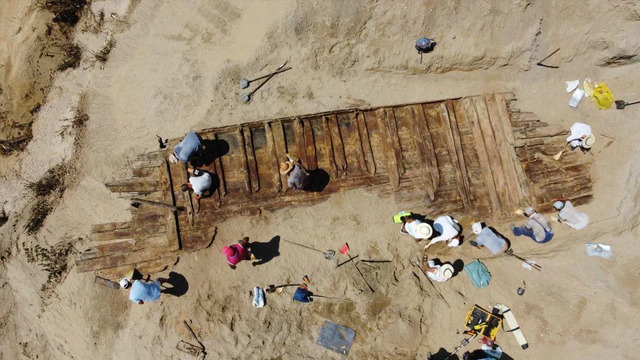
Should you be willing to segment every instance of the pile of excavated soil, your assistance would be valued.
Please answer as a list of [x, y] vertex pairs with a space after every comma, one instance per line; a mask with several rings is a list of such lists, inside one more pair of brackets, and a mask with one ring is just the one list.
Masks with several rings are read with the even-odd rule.
[[[606, 82], [618, 99], [639, 100], [640, 5], [632, 1], [557, 3], [527, 1], [445, 2], [340, 2], [246, 1], [137, 2], [106, 0], [91, 4], [96, 18], [102, 8], [107, 29], [96, 34], [78, 28], [75, 38], [97, 53], [110, 35], [116, 42], [106, 62], [98, 67], [85, 56], [79, 68], [59, 76], [34, 125], [34, 137], [27, 150], [2, 167], [0, 191], [9, 220], [0, 229], [3, 241], [0, 298], [5, 305], [0, 312], [0, 357], [60, 359], [191, 358], [175, 349], [178, 340], [193, 342], [182, 321], [189, 320], [213, 359], [338, 359], [343, 357], [314, 344], [324, 319], [353, 328], [357, 334], [349, 357], [356, 359], [423, 359], [427, 351], [452, 350], [462, 339], [464, 317], [473, 303], [487, 308], [499, 302], [511, 306], [531, 347], [523, 352], [512, 335], [501, 331], [497, 341], [513, 359], [634, 359], [638, 308], [638, 251], [634, 241], [638, 234], [639, 163], [636, 136], [640, 106], [599, 111], [589, 98], [573, 110], [563, 81], [588, 78]], [[130, 163], [138, 154], [156, 148], [156, 136], [178, 137], [191, 130], [362, 105], [387, 105], [474, 95], [494, 91], [514, 91], [519, 109], [536, 113], [543, 121], [569, 128], [574, 121], [589, 122], [598, 140], [589, 156], [594, 184], [593, 202], [580, 208], [592, 218], [589, 226], [581, 232], [556, 224], [554, 240], [542, 246], [522, 238], [511, 238], [515, 252], [539, 262], [542, 272], [526, 270], [514, 258], [492, 258], [485, 252], [466, 245], [456, 249], [435, 248], [433, 254], [444, 261], [483, 259], [493, 277], [486, 289], [475, 289], [463, 273], [437, 286], [446, 303], [410, 261], [419, 258], [422, 246], [400, 232], [390, 218], [403, 208], [390, 197], [378, 197], [364, 190], [345, 192], [315, 206], [284, 209], [254, 217], [238, 217], [218, 224], [218, 234], [210, 249], [183, 255], [172, 270], [186, 277], [189, 289], [180, 297], [164, 294], [158, 302], [138, 306], [127, 300], [126, 293], [93, 284], [93, 275], [74, 271], [75, 250], [63, 251], [68, 242], [80, 250], [87, 246], [91, 224], [128, 220], [127, 203], [107, 190], [103, 183], [130, 176]], [[240, 264], [235, 272], [228, 268], [219, 249], [246, 236], [263, 243], [277, 237], [336, 251], [345, 241], [360, 258], [391, 259], [392, 263], [358, 265], [376, 292], [370, 292], [351, 264], [338, 268], [320, 255], [279, 241], [279, 255], [263, 265]], [[26, 185], [62, 162], [75, 168], [63, 194], [37, 233], [28, 236], [23, 230], [35, 198]], [[291, 287], [279, 295], [269, 295], [265, 309], [253, 308], [249, 291], [255, 286], [299, 282], [305, 273], [312, 279], [311, 289], [318, 294], [348, 298], [352, 303], [319, 299], [306, 305], [291, 301]], [[269, 72], [287, 59], [293, 69], [270, 80], [247, 106], [240, 101], [239, 79]], [[59, 136], [61, 119], [74, 117], [79, 99], [85, 100], [87, 120], [79, 141]], [[586, 242], [612, 244], [612, 259], [587, 257]], [[421, 36], [434, 37], [439, 45], [421, 60], [412, 45]], [[28, 256], [36, 245], [68, 268]], [[17, 17], [25, 24], [36, 15], [10, 0]], [[8, 51], [13, 56], [36, 51], [17, 42]], [[541, 68], [534, 64], [559, 47], [559, 51], [545, 62], [559, 69]], [[15, 33], [16, 23], [2, 23], [2, 34]], [[501, 233], [509, 233], [508, 221], [493, 224]], [[522, 297], [515, 293], [524, 280], [527, 290]], [[51, 281], [46, 266], [61, 273]], [[469, 223], [464, 214], [453, 214]]]

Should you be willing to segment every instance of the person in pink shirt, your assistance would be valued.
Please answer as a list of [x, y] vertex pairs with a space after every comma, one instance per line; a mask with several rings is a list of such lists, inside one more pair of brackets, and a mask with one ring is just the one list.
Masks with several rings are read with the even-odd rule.
[[249, 242], [249, 237], [245, 237], [237, 243], [229, 246], [224, 246], [222, 249], [222, 253], [226, 255], [226, 257], [228, 264], [231, 269], [236, 269], [236, 265], [243, 260], [248, 260], [250, 255], [247, 245]]

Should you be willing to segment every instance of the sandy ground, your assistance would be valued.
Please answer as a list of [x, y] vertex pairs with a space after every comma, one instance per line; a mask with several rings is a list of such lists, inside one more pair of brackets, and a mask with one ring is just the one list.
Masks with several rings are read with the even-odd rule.
[[[81, 66], [58, 74], [33, 126], [34, 138], [25, 151], [0, 160], [0, 202], [10, 219], [1, 229], [0, 308], [0, 359], [190, 359], [175, 349], [177, 341], [191, 339], [182, 322], [189, 319], [213, 359], [338, 359], [343, 357], [314, 344], [325, 318], [353, 328], [357, 333], [350, 357], [356, 359], [423, 359], [426, 352], [454, 348], [461, 341], [464, 318], [471, 305], [510, 305], [531, 346], [523, 352], [511, 334], [500, 332], [498, 342], [513, 359], [636, 359], [639, 266], [636, 246], [640, 191], [637, 137], [640, 106], [602, 112], [586, 98], [576, 110], [569, 107], [563, 81], [588, 78], [606, 82], [618, 99], [640, 100], [640, 5], [633, 1], [542, 2], [538, 1], [429, 2], [403, 1], [298, 2], [290, 1], [109, 1], [93, 1], [91, 11], [77, 28], [76, 39], [85, 51]], [[528, 271], [512, 258], [488, 258], [488, 253], [466, 246], [451, 250], [436, 248], [438, 258], [449, 261], [483, 259], [494, 277], [488, 289], [475, 290], [463, 273], [439, 287], [448, 304], [444, 303], [409, 261], [418, 257], [421, 249], [389, 220], [398, 210], [410, 210], [390, 199], [361, 190], [338, 194], [322, 204], [229, 220], [218, 225], [217, 239], [209, 249], [182, 256], [173, 270], [185, 276], [190, 288], [181, 298], [164, 294], [159, 302], [137, 306], [122, 293], [93, 284], [92, 274], [79, 274], [71, 267], [43, 291], [48, 273], [27, 254], [37, 245], [47, 248], [68, 242], [83, 250], [92, 224], [128, 220], [127, 204], [105, 188], [103, 183], [128, 176], [135, 155], [156, 148], [155, 134], [170, 138], [204, 128], [361, 105], [386, 105], [457, 97], [493, 91], [514, 91], [520, 109], [537, 113], [543, 121], [568, 127], [575, 121], [589, 122], [599, 140], [588, 156], [593, 158], [594, 201], [580, 209], [590, 214], [591, 225], [579, 232], [557, 224], [553, 242], [542, 246], [523, 238], [512, 239], [514, 250], [541, 263], [543, 272]], [[376, 292], [357, 292], [365, 286], [353, 268], [328, 262], [320, 255], [280, 242], [279, 256], [261, 266], [242, 263], [235, 272], [226, 267], [220, 248], [245, 236], [258, 243], [277, 237], [335, 250], [346, 240], [362, 258], [393, 259], [393, 263], [361, 267]], [[22, 230], [35, 200], [27, 185], [59, 163], [70, 166], [63, 193], [38, 234], [28, 235]], [[269, 297], [265, 309], [253, 309], [249, 292], [255, 286], [296, 282], [306, 273], [312, 280], [311, 289], [320, 294], [350, 298], [354, 303], [319, 300], [308, 306], [291, 301], [292, 290]], [[250, 105], [241, 104], [238, 79], [268, 72], [287, 59], [293, 68], [262, 88]], [[81, 100], [89, 119], [83, 128], [61, 138], [59, 131], [78, 111]], [[436, 38], [438, 46], [421, 64], [412, 44], [420, 35]], [[611, 243], [614, 255], [610, 260], [586, 257], [585, 242]], [[93, 57], [111, 37], [116, 41], [106, 64], [97, 63]], [[534, 64], [558, 47], [560, 51], [546, 62], [561, 68], [548, 70]], [[7, 12], [30, 20], [29, 9], [15, 4]], [[97, 31], [88, 30], [102, 9], [106, 23]], [[528, 289], [523, 297], [515, 294], [524, 279]], [[494, 223], [505, 234], [510, 222]], [[465, 214], [454, 214], [468, 223]], [[2, 21], [2, 28], [16, 25]], [[65, 258], [71, 266], [75, 255]]]

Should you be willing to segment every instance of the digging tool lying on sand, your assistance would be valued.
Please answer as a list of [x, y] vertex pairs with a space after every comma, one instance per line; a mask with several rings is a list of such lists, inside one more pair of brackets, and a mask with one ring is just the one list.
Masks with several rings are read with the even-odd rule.
[[628, 102], [627, 102], [623, 100], [617, 100], [615, 101], [616, 109], [622, 110], [627, 106], [640, 103], [640, 101]]
[[261, 83], [252, 91], [248, 94], [244, 93], [241, 96], [242, 101], [245, 103], [249, 103], [251, 100], [252, 95], [274, 76], [276, 75], [277, 71], [281, 69], [285, 66], [287, 62], [286, 62], [281, 65], [278, 68], [275, 72], [271, 74]]
[[355, 262], [353, 262], [353, 259], [349, 253], [350, 249], [348, 243], [346, 243], [340, 248], [340, 253], [344, 255], [346, 254], [349, 258], [350, 261], [354, 266], [360, 275], [363, 279], [365, 283], [371, 291], [375, 293], [375, 291], [372, 287], [367, 281]]
[[354, 261], [357, 257], [358, 259], [359, 255], [356, 255], [356, 256], [349, 259], [338, 264], [336, 267], [337, 268], [349, 262]]
[[265, 289], [266, 292], [269, 293], [281, 293], [283, 288], [285, 287], [294, 286], [299, 286], [302, 284], [287, 284], [279, 285], [269, 284]]
[[185, 319], [183, 322], [191, 334], [193, 338], [197, 341], [200, 346], [201, 350], [201, 353], [198, 355], [200, 359], [204, 359], [205, 358], [207, 353], [206, 353], [204, 344], [201, 342], [195, 334], [195, 333]]
[[259, 80], [269, 77], [269, 76], [278, 74], [287, 71], [291, 69], [291, 67], [286, 67], [288, 68], [281, 69], [271, 73], [255, 78], [250, 80], [243, 77], [240, 81], [240, 86], [243, 90], [249, 87], [250, 83]]
[[510, 249], [505, 252], [506, 255], [512, 256], [522, 261], [528, 265], [539, 271], [541, 271], [541, 266], [533, 261], [528, 259], [526, 259], [516, 254], [515, 255], [511, 249]]
[[451, 307], [442, 294], [436, 287], [431, 280], [422, 266], [421, 266], [413, 260], [410, 260], [410, 263], [414, 266], [420, 269], [423, 274], [427, 279], [432, 286], [436, 291], [442, 300], [447, 304], [449, 308]]
[[327, 260], [332, 260], [335, 255], [335, 251], [331, 250], [327, 250], [326, 252], [316, 249], [310, 246], [305, 245], [291, 241], [284, 239], [283, 240], [283, 241], [302, 247], [315, 251], [322, 253]]
[[344, 301], [353, 302], [353, 300], [344, 298], [332, 297], [325, 296], [321, 295], [317, 295], [313, 294], [314, 295], [310, 295], [310, 297], [315, 298], [321, 298], [331, 300]]
[[455, 354], [462, 348], [470, 343], [471, 340], [478, 336], [478, 333], [476, 332], [469, 338], [465, 338], [462, 340], [460, 345], [456, 347], [451, 354], [444, 359], [446, 360], [450, 358]]
[[542, 67], [551, 68], [559, 68], [558, 66], [550, 65], [543, 64], [544, 61], [548, 59], [560, 50], [560, 48], [558, 48], [550, 54], [535, 64]]

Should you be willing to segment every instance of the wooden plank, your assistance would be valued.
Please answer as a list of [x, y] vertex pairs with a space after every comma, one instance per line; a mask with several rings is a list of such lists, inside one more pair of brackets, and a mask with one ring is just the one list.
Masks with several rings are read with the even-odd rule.
[[397, 125], [393, 108], [389, 109], [385, 109], [383, 113], [389, 136], [393, 152], [392, 153], [395, 157], [395, 161], [397, 168], [398, 172], [400, 176], [404, 174], [406, 170], [405, 170], [400, 141]]
[[[191, 226], [194, 226], [195, 218], [193, 200], [190, 191], [184, 191], [178, 190], [182, 193], [182, 197], [185, 205], [183, 206], [186, 208], [188, 221]], [[188, 178], [187, 165], [179, 162], [171, 165], [170, 168], [172, 174], [175, 174], [181, 184], [188, 184]]]
[[299, 157], [302, 164], [307, 168], [309, 168], [309, 162], [307, 158], [307, 154], [306, 150], [305, 141], [304, 131], [302, 121], [297, 116], [293, 121], [292, 126], [293, 124], [293, 130], [295, 141], [294, 139], [296, 151], [295, 157]]
[[[214, 148], [214, 166], [215, 172], [218, 177], [219, 183], [219, 193], [221, 198], [226, 197], [227, 193], [226, 182], [221, 157], [223, 155], [218, 153], [217, 148]], [[214, 132], [213, 137], [214, 142], [218, 143], [220, 141], [218, 136]]]
[[337, 120], [337, 115], [332, 115], [328, 117], [325, 117], [330, 130], [331, 137], [333, 149], [334, 158], [337, 168], [338, 172], [338, 176], [347, 177], [347, 164], [343, 140]]
[[324, 145], [326, 149], [329, 160], [331, 175], [334, 179], [338, 177], [338, 166], [336, 162], [332, 138], [333, 138], [331, 130], [329, 123], [330, 121], [328, 117], [324, 116], [322, 118], [322, 123], [324, 131], [323, 130]]
[[252, 193], [258, 192], [260, 188], [260, 184], [259, 177], [253, 143], [251, 129], [247, 127], [242, 128], [243, 139], [245, 147], [245, 153], [247, 161], [248, 170], [250, 178], [251, 188]]
[[84, 260], [110, 256], [125, 253], [151, 248], [162, 248], [167, 251], [167, 235], [164, 231], [156, 233], [152, 236], [146, 236], [138, 240], [130, 239], [107, 243], [100, 244], [94, 247], [89, 248], [84, 250], [81, 257]]
[[439, 186], [440, 180], [440, 174], [435, 149], [423, 107], [418, 105], [410, 106], [413, 116], [414, 122], [416, 127], [415, 132], [421, 139], [420, 143], [428, 162], [423, 165], [428, 169], [427, 179], [431, 179], [431, 185], [428, 190], [427, 190], [431, 200], [435, 200], [435, 193]]
[[265, 130], [265, 134], [267, 142], [268, 151], [271, 155], [273, 166], [274, 171], [273, 178], [274, 188], [276, 192], [281, 192], [285, 187], [286, 181], [279, 172], [279, 163], [277, 154], [274, 142], [274, 138], [270, 122], [265, 122], [264, 126]]
[[[279, 169], [279, 163], [287, 160], [286, 154], [288, 153], [287, 149], [283, 126], [280, 121], [275, 121], [271, 123], [271, 128], [276, 156], [278, 168]], [[283, 189], [288, 189], [287, 180], [287, 175], [279, 174], [278, 170], [278, 174], [280, 177]]]
[[489, 165], [490, 163], [489, 156], [483, 140], [483, 136], [475, 106], [470, 98], [464, 98], [459, 101], [461, 116], [466, 116], [466, 120], [469, 122], [473, 138], [475, 142], [475, 147], [481, 167], [482, 175], [485, 183], [490, 205], [494, 213], [501, 213], [502, 211], [498, 197], [497, 188], [497, 184], [493, 176], [493, 171]]
[[365, 165], [369, 175], [374, 176], [376, 173], [376, 167], [369, 135], [364, 114], [363, 112], [357, 111], [355, 113], [359, 136], [361, 141], [362, 151], [364, 155]]
[[[380, 109], [375, 112], [376, 116], [381, 120], [386, 130], [386, 137], [384, 137], [383, 147], [387, 162], [387, 167], [390, 184], [393, 189], [398, 189], [400, 181], [401, 174], [399, 170], [399, 162], [401, 162], [401, 153], [399, 153], [399, 143], [395, 148], [393, 137], [390, 132], [391, 132], [389, 122], [390, 122], [389, 115], [386, 109]], [[397, 130], [396, 132], [395, 143], [397, 143]]]
[[475, 108], [482, 135], [481, 137], [484, 143], [489, 160], [488, 164], [492, 173], [499, 201], [503, 214], [508, 214], [511, 206], [507, 192], [501, 163], [498, 155], [498, 151], [489, 116], [488, 111], [486, 107], [484, 98], [480, 96], [474, 96], [471, 99]]
[[234, 133], [236, 136], [240, 154], [242, 170], [244, 173], [244, 179], [245, 189], [248, 193], [252, 193], [251, 176], [247, 152], [247, 147], [245, 142], [245, 138], [242, 127], [238, 127], [238, 130]]
[[348, 127], [350, 131], [349, 142], [354, 150], [356, 159], [361, 173], [367, 173], [367, 166], [364, 153], [357, 119], [358, 115], [358, 112], [351, 112], [347, 114], [348, 120]]
[[148, 248], [137, 251], [124, 253], [116, 255], [78, 261], [76, 267], [76, 272], [84, 272], [111, 268], [128, 265], [132, 265], [135, 266], [136, 264], [148, 261], [175, 256], [175, 253], [169, 252], [163, 247], [156, 247], [154, 248]]
[[306, 153], [307, 163], [308, 169], [313, 170], [317, 169], [318, 167], [313, 129], [311, 123], [306, 119], [303, 124], [304, 138]]
[[[172, 250], [179, 250], [181, 246], [180, 237], [178, 230], [178, 221], [177, 214], [172, 211], [167, 211], [166, 220], [166, 226], [169, 248]], [[169, 161], [165, 159], [165, 164], [163, 174], [163, 187], [165, 190], [165, 200], [174, 206], [176, 205], [176, 200], [174, 192]]]
[[446, 102], [439, 105], [440, 112], [439, 114], [448, 131], [446, 131], [448, 150], [453, 163], [453, 167], [461, 198], [465, 209], [470, 207], [470, 193], [465, 162], [463, 156], [456, 122], [450, 118], [453, 114], [449, 112], [450, 102]]
[[500, 118], [502, 121], [503, 132], [504, 132], [506, 141], [510, 148], [510, 153], [513, 166], [516, 172], [516, 175], [519, 180], [520, 198], [523, 199], [530, 199], [529, 185], [525, 174], [521, 164], [515, 152], [514, 148], [515, 140], [511, 124], [511, 116], [508, 111], [507, 106], [507, 100], [513, 98], [513, 94], [502, 93], [495, 95], [498, 106]]
[[424, 118], [420, 118], [413, 107], [409, 107], [411, 121], [414, 131], [410, 132], [416, 149], [416, 156], [418, 160], [419, 168], [421, 171], [421, 181], [424, 185], [424, 189], [430, 200], [434, 200], [436, 188], [434, 185], [431, 175], [431, 162], [427, 156], [427, 150], [425, 145], [424, 128], [426, 125]]
[[506, 140], [504, 129], [502, 124], [504, 120], [501, 118], [495, 96], [489, 95], [485, 95], [485, 103], [486, 103], [498, 150], [498, 155], [501, 161], [505, 183], [507, 187], [507, 193], [511, 208], [519, 207], [527, 202], [521, 196], [522, 192], [516, 171], [513, 162], [513, 158], [510, 152], [514, 150]]
[[105, 184], [110, 191], [115, 192], [144, 193], [149, 193], [157, 191], [159, 187], [159, 184], [157, 180], [146, 177], [144, 178], [134, 178], [122, 180]]

